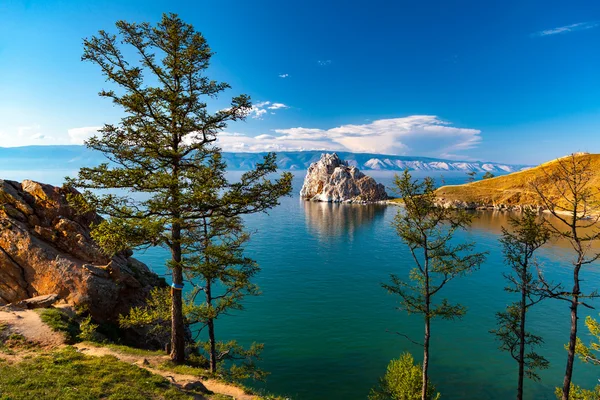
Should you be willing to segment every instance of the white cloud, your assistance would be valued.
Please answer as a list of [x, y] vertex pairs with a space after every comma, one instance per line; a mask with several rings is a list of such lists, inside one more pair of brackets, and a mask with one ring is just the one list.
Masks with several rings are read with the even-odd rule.
[[269, 107], [268, 105], [268, 109], [273, 110], [282, 109], [286, 109], [290, 107], [282, 103], [272, 103]]
[[268, 110], [271, 110], [270, 114], [275, 114], [273, 111], [275, 110], [286, 109], [290, 107], [282, 103], [273, 103], [269, 101], [262, 101], [264, 102], [259, 102], [253, 105], [249, 111], [247, 115], [254, 119], [261, 119], [266, 113], [267, 115]]
[[600, 25], [598, 22], [582, 22], [578, 23], [540, 31], [533, 35], [539, 37], [566, 33], [574, 31], [590, 29], [597, 27]]
[[285, 73], [283, 74], [279, 74], [278, 77], [281, 78], [285, 78], [289, 77], [289, 74]]
[[29, 125], [27, 126], [17, 126], [10, 129], [14, 132], [0, 132], [0, 147], [15, 147], [33, 145], [38, 145], [55, 144], [54, 137], [48, 135], [42, 131], [42, 127], [39, 125]]
[[327, 66], [331, 64], [332, 62], [332, 61], [328, 59], [329, 60], [317, 60], [317, 63], [321, 66]]
[[79, 145], [83, 144], [85, 140], [96, 134], [101, 127], [96, 126], [94, 127], [87, 127], [73, 128], [68, 130], [68, 135], [70, 139], [70, 144], [79, 144]]
[[481, 141], [480, 130], [454, 127], [435, 116], [423, 115], [415, 115], [402, 118], [383, 119], [360, 125], [349, 124], [327, 129], [297, 127], [285, 129], [275, 129], [273, 135], [261, 135], [254, 137], [237, 133], [220, 135], [218, 144], [226, 151], [244, 151], [248, 152], [269, 151], [288, 151], [311, 150], [343, 151], [400, 155], [405, 154], [454, 158], [465, 158], [465, 156], [456, 154], [476, 147]]

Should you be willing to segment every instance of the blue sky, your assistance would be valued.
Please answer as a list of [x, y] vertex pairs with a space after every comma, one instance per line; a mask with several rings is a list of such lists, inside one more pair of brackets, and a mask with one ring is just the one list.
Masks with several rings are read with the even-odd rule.
[[79, 143], [100, 125], [118, 121], [121, 112], [96, 93], [107, 86], [96, 65], [81, 62], [82, 40], [102, 29], [114, 31], [114, 21], [157, 22], [163, 12], [175, 12], [202, 32], [215, 52], [209, 76], [230, 83], [233, 88], [210, 106], [215, 110], [224, 107], [232, 95], [248, 93], [256, 105], [246, 122], [230, 125], [220, 143], [224, 149], [246, 151], [311, 149], [344, 150], [533, 164], [574, 151], [600, 152], [600, 2], [594, 1], [312, 1], [146, 1], [2, 0], [0, 4], [0, 146]]

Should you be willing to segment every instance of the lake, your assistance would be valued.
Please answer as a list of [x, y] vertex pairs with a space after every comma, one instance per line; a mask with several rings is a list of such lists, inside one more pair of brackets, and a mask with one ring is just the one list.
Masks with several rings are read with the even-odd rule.
[[[256, 386], [300, 400], [365, 399], [370, 389], [384, 373], [388, 362], [406, 351], [410, 351], [418, 362], [422, 359], [422, 349], [394, 332], [405, 334], [417, 341], [422, 341], [423, 319], [397, 310], [398, 298], [388, 294], [380, 285], [393, 273], [405, 278], [413, 266], [408, 249], [399, 239], [391, 225], [398, 207], [375, 205], [366, 206], [313, 203], [302, 201], [298, 195], [304, 172], [294, 174], [294, 196], [282, 199], [281, 205], [267, 213], [246, 217], [247, 228], [254, 234], [246, 252], [257, 261], [263, 269], [255, 281], [262, 289], [263, 295], [245, 300], [246, 310], [217, 320], [216, 338], [235, 339], [246, 345], [254, 341], [265, 343], [261, 367], [271, 372], [266, 384]], [[517, 375], [516, 364], [507, 353], [498, 350], [498, 344], [488, 330], [495, 328], [495, 313], [517, 298], [503, 291], [505, 283], [501, 274], [507, 271], [498, 242], [501, 227], [509, 222], [505, 213], [480, 212], [470, 231], [457, 234], [457, 240], [475, 241], [479, 251], [489, 251], [489, 256], [479, 271], [449, 283], [440, 294], [468, 307], [467, 315], [459, 321], [433, 321], [432, 328], [430, 375], [443, 399], [514, 399]], [[564, 346], [569, 336], [568, 304], [557, 300], [547, 300], [532, 308], [529, 316], [531, 332], [544, 336], [545, 345], [538, 350], [551, 362], [550, 369], [540, 372], [541, 382], [525, 381], [526, 399], [554, 399], [554, 386], [561, 385], [566, 361]], [[547, 278], [569, 282], [571, 257], [565, 243], [551, 243], [539, 252], [539, 258]], [[29, 178], [55, 184], [74, 171], [0, 171], [1, 178], [18, 180]], [[577, 360], [573, 382], [590, 389], [599, 381], [600, 368], [584, 364]], [[152, 249], [135, 255], [158, 273], [164, 274], [166, 253], [163, 249]], [[586, 292], [598, 288], [600, 281], [600, 265], [586, 267], [582, 274]], [[391, 186], [393, 173], [368, 171], [380, 182]], [[588, 334], [583, 322], [585, 315], [598, 316], [598, 311], [581, 308], [580, 337]], [[445, 181], [450, 184], [465, 182], [465, 173], [445, 173]], [[425, 173], [415, 171], [414, 176], [423, 177]]]

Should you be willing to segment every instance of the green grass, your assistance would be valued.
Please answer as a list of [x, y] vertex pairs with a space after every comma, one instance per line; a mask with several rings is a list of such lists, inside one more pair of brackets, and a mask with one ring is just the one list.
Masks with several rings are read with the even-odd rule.
[[205, 369], [200, 368], [189, 365], [181, 364], [176, 364], [170, 361], [166, 361], [157, 365], [156, 364], [156, 368], [164, 371], [168, 371], [180, 374], [190, 375], [197, 376], [203, 378], [208, 378], [212, 377], [210, 373]]
[[144, 369], [122, 362], [111, 356], [99, 357], [86, 356], [69, 347], [62, 350], [25, 360], [17, 364], [0, 363], [0, 400], [39, 399], [101, 399], [120, 400], [169, 399], [192, 399], [192, 397], [172, 387], [167, 380]]
[[78, 336], [80, 332], [79, 324], [65, 313], [58, 309], [54, 308], [38, 309], [41, 320], [53, 330], [59, 332], [64, 333], [66, 339], [68, 343], [74, 343], [78, 340]]
[[159, 356], [163, 356], [167, 354], [163, 351], [159, 350], [155, 351], [137, 348], [132, 347], [128, 346], [111, 343], [105, 343], [87, 342], [86, 340], [85, 344], [91, 346], [107, 348], [115, 351], [120, 353], [144, 357]]

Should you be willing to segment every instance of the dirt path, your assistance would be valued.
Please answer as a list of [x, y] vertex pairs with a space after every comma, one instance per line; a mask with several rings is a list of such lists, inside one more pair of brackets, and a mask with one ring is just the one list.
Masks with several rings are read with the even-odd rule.
[[[200, 382], [206, 389], [212, 392], [224, 395], [229, 396], [234, 400], [257, 400], [257, 396], [245, 394], [243, 389], [223, 383], [217, 380], [211, 379], [202, 380], [202, 378], [192, 375], [179, 374], [169, 371], [160, 370], [152, 367], [158, 364], [169, 360], [168, 356], [146, 356], [146, 357], [120, 353], [120, 352], [104, 347], [96, 347], [83, 344], [76, 344], [75, 347], [84, 354], [92, 356], [100, 356], [111, 355], [117, 358], [121, 361], [134, 364], [151, 372], [169, 379], [173, 384], [183, 389], [188, 384], [196, 383]], [[199, 400], [204, 397], [198, 397]]]
[[39, 314], [33, 310], [13, 310], [9, 311], [0, 311], [0, 323], [6, 323], [11, 332], [17, 333], [25, 337], [28, 341], [33, 343], [44, 349], [51, 349], [63, 346], [66, 343], [63, 334], [54, 331], [41, 321]]
[[[257, 400], [257, 396], [245, 394], [243, 389], [212, 379], [202, 380], [199, 376], [181, 374], [157, 369], [154, 366], [169, 360], [169, 356], [139, 356], [126, 354], [104, 347], [97, 347], [78, 343], [75, 347], [84, 354], [99, 357], [107, 355], [112, 355], [121, 361], [136, 365], [153, 373], [167, 378], [176, 386], [190, 394], [188, 384], [206, 388], [209, 392], [229, 396], [234, 400]], [[54, 331], [41, 321], [39, 314], [33, 310], [15, 310], [0, 311], [0, 324], [6, 324], [10, 332], [20, 334], [39, 349], [48, 350], [65, 347], [65, 339], [63, 334]], [[2, 358], [18, 363], [30, 351], [24, 350], [11, 354], [1, 354]], [[207, 400], [211, 398], [195, 393], [194, 397], [198, 400]]]

